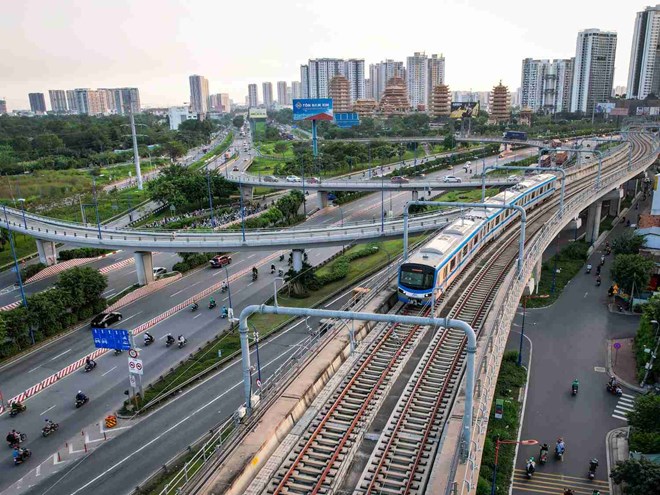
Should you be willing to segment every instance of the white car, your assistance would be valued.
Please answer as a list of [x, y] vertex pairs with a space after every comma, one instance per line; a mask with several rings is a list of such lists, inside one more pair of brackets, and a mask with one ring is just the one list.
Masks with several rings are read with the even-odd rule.
[[443, 177], [443, 182], [448, 183], [460, 183], [462, 182], [461, 178], [454, 176], [450, 175]]
[[169, 271], [164, 267], [154, 267], [153, 270], [153, 275], [155, 279], [159, 278], [167, 273]]
[[294, 175], [291, 175], [286, 177], [286, 181], [292, 183], [301, 182], [301, 179], [298, 177]]

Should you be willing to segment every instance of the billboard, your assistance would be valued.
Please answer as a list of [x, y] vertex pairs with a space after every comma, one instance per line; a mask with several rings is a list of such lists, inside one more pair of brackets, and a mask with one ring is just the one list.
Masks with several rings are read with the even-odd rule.
[[610, 113], [610, 115], [615, 116], [627, 116], [628, 114], [628, 109], [626, 108], [614, 108]]
[[308, 120], [333, 120], [333, 104], [332, 99], [326, 98], [322, 99], [293, 99], [293, 121]]
[[454, 119], [469, 118], [478, 116], [479, 112], [479, 101], [475, 102], [452, 102], [451, 105], [450, 118]]
[[348, 128], [360, 125], [360, 123], [358, 114], [354, 112], [348, 112], [346, 113], [340, 113], [334, 114], [335, 122], [336, 125], [341, 128]]
[[250, 108], [248, 118], [251, 119], [266, 119], [267, 117], [267, 110], [264, 108]]
[[601, 113], [609, 114], [616, 107], [615, 103], [603, 102], [598, 102], [600, 103], [596, 103], [595, 112], [596, 113]]

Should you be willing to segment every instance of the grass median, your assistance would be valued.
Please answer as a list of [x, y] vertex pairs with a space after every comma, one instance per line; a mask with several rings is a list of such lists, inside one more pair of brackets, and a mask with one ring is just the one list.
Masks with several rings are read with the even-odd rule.
[[[159, 397], [163, 397], [181, 388], [186, 382], [202, 372], [219, 367], [233, 353], [240, 349], [240, 340], [237, 331], [224, 333], [215, 338], [187, 360], [158, 379], [147, 387], [143, 398], [137, 402], [138, 408]], [[357, 259], [350, 263], [348, 274], [342, 279], [323, 286], [320, 290], [310, 292], [310, 296], [304, 299], [298, 299], [278, 294], [278, 305], [283, 306], [312, 308], [331, 296], [388, 264], [402, 252], [403, 240], [391, 240], [373, 244], [379, 249], [369, 256]], [[250, 328], [258, 331], [261, 338], [270, 335], [288, 320], [293, 318], [283, 315], [275, 315], [255, 314], [249, 318]], [[134, 411], [135, 402], [130, 405], [126, 402], [120, 413], [128, 414]], [[335, 260], [316, 270], [317, 275], [331, 270]], [[410, 236], [410, 244], [413, 245], [424, 237], [423, 235]], [[360, 245], [348, 249], [346, 254], [365, 247]]]

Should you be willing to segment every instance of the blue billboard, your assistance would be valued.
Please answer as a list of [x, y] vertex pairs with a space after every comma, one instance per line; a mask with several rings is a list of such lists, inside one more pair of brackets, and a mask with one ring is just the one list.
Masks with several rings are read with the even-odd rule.
[[293, 121], [308, 120], [333, 120], [333, 99], [325, 98], [323, 99], [293, 99]]
[[127, 350], [131, 349], [131, 345], [128, 330], [114, 329], [92, 328], [92, 334], [94, 342], [96, 348], [101, 348], [114, 349]]
[[360, 123], [358, 114], [354, 112], [348, 112], [344, 113], [336, 113], [334, 116], [336, 125], [341, 128], [348, 128], [360, 125]]

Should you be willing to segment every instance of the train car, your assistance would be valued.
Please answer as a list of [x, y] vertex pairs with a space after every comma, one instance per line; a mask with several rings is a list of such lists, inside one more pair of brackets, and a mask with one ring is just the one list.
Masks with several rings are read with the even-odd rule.
[[[432, 296], [439, 297], [485, 244], [497, 238], [509, 223], [517, 219], [518, 213], [514, 210], [502, 210], [498, 208], [480, 208], [476, 207], [467, 211], [464, 216], [451, 222], [436, 236], [413, 255], [399, 268], [398, 288], [398, 299], [403, 302], [418, 305], [431, 305]], [[529, 210], [551, 197], [555, 190], [556, 176], [549, 174], [540, 174], [526, 179], [488, 199], [488, 203], [506, 205], [519, 205]]]
[[503, 134], [503, 138], [507, 140], [514, 140], [525, 141], [527, 140], [527, 136], [526, 132], [518, 131], [507, 131]]

